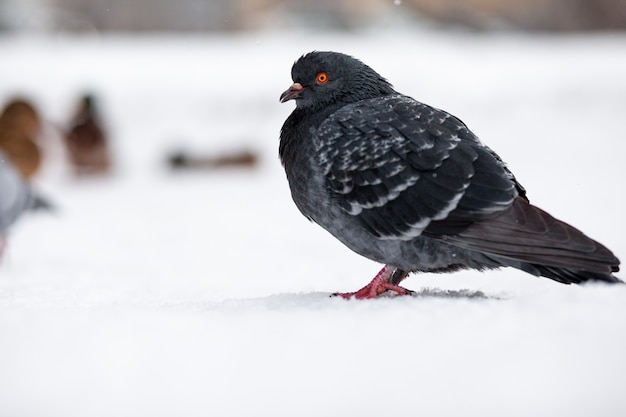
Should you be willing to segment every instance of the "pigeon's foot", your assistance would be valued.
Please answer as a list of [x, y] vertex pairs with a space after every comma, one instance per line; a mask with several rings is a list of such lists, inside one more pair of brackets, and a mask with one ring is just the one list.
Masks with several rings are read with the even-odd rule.
[[386, 265], [381, 271], [374, 277], [370, 283], [356, 292], [340, 293], [335, 293], [331, 296], [338, 296], [348, 300], [353, 297], [357, 299], [370, 299], [375, 298], [387, 291], [392, 291], [400, 295], [411, 295], [413, 292], [398, 285], [408, 274], [408, 272]]

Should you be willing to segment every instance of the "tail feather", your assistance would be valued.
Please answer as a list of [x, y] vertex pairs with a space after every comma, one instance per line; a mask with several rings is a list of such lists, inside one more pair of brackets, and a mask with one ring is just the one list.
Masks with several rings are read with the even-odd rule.
[[602, 282], [614, 284], [619, 283], [623, 284], [623, 281], [611, 274], [600, 273], [587, 271], [575, 270], [535, 264], [522, 264], [518, 265], [510, 265], [537, 276], [542, 276], [564, 284], [580, 284], [588, 281], [597, 282]]
[[550, 266], [534, 265], [539, 271], [540, 275], [565, 284], [580, 284], [589, 281], [603, 282], [612, 284], [617, 283], [624, 283], [620, 279], [611, 274], [607, 274], [585, 271], [577, 271], [568, 269], [551, 267]]
[[496, 217], [475, 223], [459, 234], [445, 237], [446, 241], [464, 248], [491, 255], [499, 260], [505, 265], [512, 266], [538, 276], [543, 276], [564, 283], [581, 283], [587, 281], [622, 282], [611, 273], [619, 271], [620, 260], [607, 248], [568, 224], [556, 219], [544, 211], [529, 204], [525, 199], [517, 198], [509, 208]]

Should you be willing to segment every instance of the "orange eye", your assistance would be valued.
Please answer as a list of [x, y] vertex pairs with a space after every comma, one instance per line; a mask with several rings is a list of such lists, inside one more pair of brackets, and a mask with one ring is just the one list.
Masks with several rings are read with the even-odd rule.
[[322, 73], [317, 74], [316, 79], [317, 84], [323, 84], [327, 82], [328, 80], [328, 75], [324, 72], [320, 72]]

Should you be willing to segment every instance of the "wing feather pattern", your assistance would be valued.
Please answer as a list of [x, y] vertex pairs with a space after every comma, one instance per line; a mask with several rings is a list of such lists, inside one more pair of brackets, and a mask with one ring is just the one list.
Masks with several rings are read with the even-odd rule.
[[409, 240], [418, 236], [431, 227], [438, 233], [461, 230], [469, 226], [472, 222], [502, 210], [512, 203], [521, 188], [501, 161], [493, 155], [461, 121], [445, 112], [418, 102], [408, 97], [398, 95], [365, 100], [344, 107], [329, 117], [318, 129], [314, 138], [319, 164], [322, 169], [331, 198], [360, 224], [378, 238]]

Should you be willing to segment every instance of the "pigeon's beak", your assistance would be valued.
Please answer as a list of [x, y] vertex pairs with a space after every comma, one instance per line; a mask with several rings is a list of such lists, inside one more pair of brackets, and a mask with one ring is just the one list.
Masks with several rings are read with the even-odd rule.
[[294, 84], [290, 86], [290, 88], [282, 93], [280, 97], [280, 103], [284, 103], [290, 100], [300, 98], [301, 93], [303, 92], [304, 88], [300, 83], [294, 83]]

